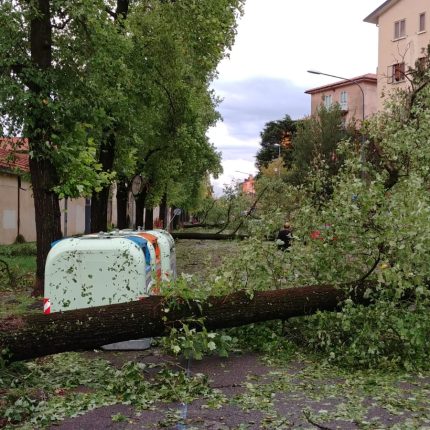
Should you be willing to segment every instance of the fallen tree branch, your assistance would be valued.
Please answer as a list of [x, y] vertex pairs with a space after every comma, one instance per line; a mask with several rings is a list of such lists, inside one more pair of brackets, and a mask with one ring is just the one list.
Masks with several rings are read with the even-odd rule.
[[307, 421], [311, 424], [319, 429], [324, 430], [334, 430], [330, 427], [328, 427], [317, 423], [313, 420], [311, 419], [310, 414], [308, 411], [304, 410], [302, 412]]
[[319, 311], [331, 311], [339, 309], [340, 303], [349, 296], [356, 301], [363, 302], [363, 295], [370, 284], [364, 283], [359, 285], [351, 285], [341, 289], [329, 285], [309, 286], [277, 290], [256, 292], [251, 299], [248, 293], [241, 291], [221, 297], [209, 297], [205, 302], [195, 301], [186, 302], [178, 297], [174, 302], [174, 306], [169, 305], [163, 296], [150, 296], [139, 301], [100, 307], [95, 307], [43, 315], [27, 314], [0, 319], [0, 351], [8, 350], [11, 360], [23, 360], [65, 351], [94, 349], [106, 344], [140, 338], [167, 335], [170, 327], [175, 326], [182, 320], [203, 318], [206, 329], [211, 330], [226, 328], [275, 319], [286, 319], [297, 316], [309, 315]]
[[241, 240], [245, 239], [249, 237], [248, 235], [238, 234], [221, 234], [217, 233], [195, 232], [171, 232], [172, 237], [175, 239], [183, 239], [206, 240], [232, 240], [237, 239]]
[[187, 229], [198, 228], [198, 227], [203, 228], [218, 228], [222, 226], [224, 224], [215, 224], [197, 223], [193, 223], [195, 224], [189, 223], [184, 223], [182, 226], [183, 229]]

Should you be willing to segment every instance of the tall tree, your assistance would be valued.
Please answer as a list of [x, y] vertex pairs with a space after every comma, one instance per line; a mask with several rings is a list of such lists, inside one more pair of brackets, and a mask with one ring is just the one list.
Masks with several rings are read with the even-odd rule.
[[297, 131], [293, 139], [291, 158], [291, 171], [288, 180], [294, 183], [301, 183], [305, 180], [308, 173], [313, 167], [314, 163], [323, 162], [327, 165], [330, 174], [335, 174], [343, 162], [336, 150], [340, 142], [345, 139], [352, 138], [357, 134], [353, 124], [344, 124], [343, 115], [339, 105], [335, 105], [329, 109], [322, 105], [313, 116], [302, 120], [297, 123]]
[[[52, 242], [61, 237], [59, 196], [69, 196], [74, 197], [90, 193], [93, 188], [98, 188], [109, 179], [109, 175], [103, 174], [96, 162], [94, 141], [104, 117], [97, 105], [103, 99], [96, 90], [96, 82], [84, 79], [88, 76], [90, 62], [97, 52], [100, 59], [107, 41], [112, 35], [107, 18], [103, 1], [86, 1], [75, 3], [64, 1], [36, 0], [31, 2], [4, 1], [0, 3], [0, 124], [8, 135], [23, 135], [29, 141], [30, 169], [34, 199], [37, 242], [37, 266], [35, 294], [42, 294], [45, 261]], [[110, 38], [110, 45], [116, 46], [115, 42]], [[103, 39], [104, 44], [97, 45]]]
[[[107, 107], [107, 113], [113, 119], [106, 127], [102, 136], [98, 150], [98, 159], [104, 172], [112, 172], [114, 166], [119, 128], [125, 124], [125, 118], [120, 118], [128, 109], [122, 110], [114, 109], [119, 107], [115, 100], [113, 106]], [[110, 184], [106, 184], [102, 189], [93, 191], [91, 199], [91, 230], [95, 232], [107, 230], [107, 212], [110, 189]], [[114, 22], [114, 26], [119, 33], [123, 33], [125, 28], [125, 21], [128, 15], [129, 9], [129, 0], [116, 0], [116, 11], [109, 10], [109, 14], [113, 17]], [[107, 84], [113, 88], [125, 82], [122, 79], [112, 75], [113, 79]], [[127, 52], [119, 52], [124, 56]]]
[[296, 122], [292, 120], [289, 115], [285, 115], [284, 119], [272, 121], [265, 124], [263, 131], [260, 133], [261, 141], [260, 143], [261, 147], [257, 153], [256, 160], [256, 164], [258, 168], [267, 167], [280, 154], [283, 159], [284, 164], [289, 166], [292, 160], [291, 155], [292, 147], [291, 142], [296, 130]]
[[241, 10], [241, 0], [217, 0], [209, 3], [191, 0], [181, 2], [153, 3], [149, 11], [144, 2], [136, 7], [129, 17], [130, 30], [134, 35], [135, 42], [131, 67], [141, 71], [135, 82], [135, 87], [145, 104], [142, 115], [138, 148], [139, 153], [137, 171], [143, 174], [151, 184], [146, 201], [149, 208], [158, 205], [165, 193], [166, 204], [182, 205], [199, 188], [201, 180], [210, 172], [216, 174], [220, 171], [220, 157], [208, 140], [205, 132], [218, 118], [215, 108], [217, 102], [209, 89], [209, 84], [215, 75], [215, 68], [234, 40], [236, 19]]

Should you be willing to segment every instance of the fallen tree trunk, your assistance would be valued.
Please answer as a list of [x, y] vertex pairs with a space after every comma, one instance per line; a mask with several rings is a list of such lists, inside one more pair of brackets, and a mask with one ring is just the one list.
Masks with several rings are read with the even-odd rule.
[[245, 239], [249, 237], [248, 235], [238, 234], [222, 234], [216, 233], [194, 232], [172, 232], [171, 234], [174, 239], [183, 239], [206, 240], [230, 240], [237, 239], [241, 240]]
[[222, 226], [222, 224], [215, 224], [197, 223], [184, 223], [182, 226], [183, 229], [201, 228], [218, 228]]
[[[342, 300], [351, 295], [346, 293], [344, 289], [338, 289], [332, 286], [308, 286], [280, 290], [256, 292], [251, 299], [245, 291], [219, 297], [210, 297], [203, 303], [194, 301], [186, 302], [177, 298], [174, 306], [167, 303], [163, 296], [151, 296], [140, 301], [69, 311], [47, 315], [23, 315], [0, 320], [0, 350], [8, 350], [11, 360], [23, 360], [65, 351], [94, 349], [102, 345], [132, 339], [166, 335], [171, 327], [188, 318], [204, 318], [206, 329], [211, 330], [276, 319], [286, 319], [296, 316], [310, 315], [319, 310], [335, 311]], [[361, 300], [368, 285], [364, 283], [354, 287], [352, 296], [353, 300]]]

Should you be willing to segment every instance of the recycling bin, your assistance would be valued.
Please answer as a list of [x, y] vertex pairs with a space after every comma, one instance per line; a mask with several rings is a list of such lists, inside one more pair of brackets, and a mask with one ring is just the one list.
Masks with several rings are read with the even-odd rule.
[[161, 258], [160, 249], [157, 237], [153, 234], [146, 231], [136, 231], [131, 234], [137, 237], [144, 238], [147, 242], [147, 246], [149, 250], [150, 255], [152, 278], [149, 289], [149, 294], [159, 294], [160, 290], [161, 276], [162, 272], [161, 267]]
[[159, 229], [149, 230], [146, 232], [153, 235], [157, 238], [158, 244], [160, 250], [161, 270], [161, 280], [165, 282], [170, 282], [175, 280], [176, 274], [176, 258], [175, 243], [173, 238], [167, 231]]
[[45, 272], [44, 313], [48, 313], [134, 301], [148, 295], [153, 281], [153, 257], [150, 252], [154, 253], [153, 247], [145, 238], [134, 235], [123, 236], [115, 235], [98, 234], [74, 238], [67, 238], [54, 243], [47, 257]]

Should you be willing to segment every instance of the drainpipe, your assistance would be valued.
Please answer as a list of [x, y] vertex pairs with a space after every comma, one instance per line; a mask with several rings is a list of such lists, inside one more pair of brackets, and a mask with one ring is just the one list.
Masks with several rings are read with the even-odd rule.
[[18, 174], [17, 179], [17, 238], [20, 234], [20, 196], [21, 182], [21, 178]]

